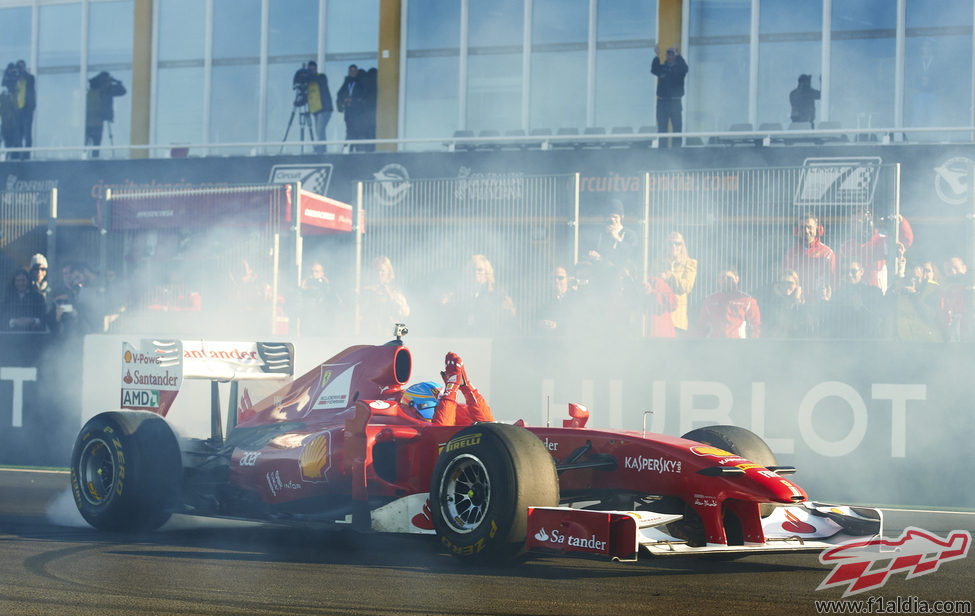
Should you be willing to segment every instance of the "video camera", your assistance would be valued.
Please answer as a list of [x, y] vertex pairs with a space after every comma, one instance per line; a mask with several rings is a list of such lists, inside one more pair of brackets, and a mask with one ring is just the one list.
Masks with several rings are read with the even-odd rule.
[[313, 78], [313, 72], [307, 67], [307, 63], [303, 63], [300, 69], [297, 70], [293, 78], [293, 88], [296, 92], [293, 107], [302, 107], [308, 103], [308, 96], [307, 91], [308, 85]]

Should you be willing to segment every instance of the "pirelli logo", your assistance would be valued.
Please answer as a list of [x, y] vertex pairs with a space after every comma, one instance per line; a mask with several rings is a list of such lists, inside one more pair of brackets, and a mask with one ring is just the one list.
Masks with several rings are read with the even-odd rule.
[[449, 452], [468, 447], [478, 445], [481, 441], [482, 433], [476, 433], [474, 434], [467, 435], [458, 439], [451, 440], [445, 447], [445, 452]]

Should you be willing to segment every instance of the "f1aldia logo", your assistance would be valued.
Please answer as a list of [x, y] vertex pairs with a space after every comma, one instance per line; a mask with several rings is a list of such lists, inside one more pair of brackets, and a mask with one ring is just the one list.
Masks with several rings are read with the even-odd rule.
[[878, 537], [868, 540], [859, 539], [847, 542], [826, 550], [820, 554], [820, 563], [834, 565], [833, 569], [816, 590], [845, 586], [844, 597], [882, 587], [893, 573], [906, 572], [906, 579], [911, 579], [937, 571], [942, 563], [965, 558], [969, 549], [971, 538], [969, 531], [955, 530], [946, 539], [922, 529], [908, 526], [897, 540]]

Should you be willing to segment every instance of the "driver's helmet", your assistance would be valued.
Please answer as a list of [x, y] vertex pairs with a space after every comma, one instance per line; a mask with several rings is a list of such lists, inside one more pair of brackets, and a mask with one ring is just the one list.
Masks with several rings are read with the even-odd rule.
[[436, 382], [427, 381], [413, 384], [404, 391], [402, 398], [402, 402], [411, 408], [424, 419], [431, 420], [433, 416], [437, 404], [440, 391], [440, 387]]

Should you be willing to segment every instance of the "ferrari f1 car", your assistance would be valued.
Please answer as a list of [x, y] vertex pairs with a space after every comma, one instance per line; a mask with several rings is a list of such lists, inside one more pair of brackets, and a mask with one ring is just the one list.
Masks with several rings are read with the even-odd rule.
[[[400, 402], [412, 369], [411, 354], [399, 333], [386, 345], [351, 346], [298, 378], [293, 378], [293, 346], [283, 343], [259, 343], [143, 340], [139, 348], [122, 344], [121, 409], [94, 415], [79, 432], [72, 455], [70, 479], [76, 505], [89, 524], [106, 531], [144, 531], [161, 526], [172, 513], [335, 525], [362, 531], [435, 534], [446, 550], [464, 559], [500, 562], [514, 559], [529, 551], [635, 559], [640, 551], [656, 555], [769, 551], [821, 550], [851, 538], [882, 534], [882, 517], [876, 509], [818, 504], [787, 476], [796, 469], [778, 465], [770, 449], [753, 433], [731, 425], [699, 428], [679, 438], [659, 434], [586, 428], [588, 409], [571, 403], [562, 427], [487, 422], [464, 426], [434, 425]], [[207, 438], [180, 437], [165, 418], [186, 378], [211, 380], [211, 435]], [[221, 392], [229, 390], [226, 431], [222, 425]], [[261, 383], [274, 392], [252, 404]]]

